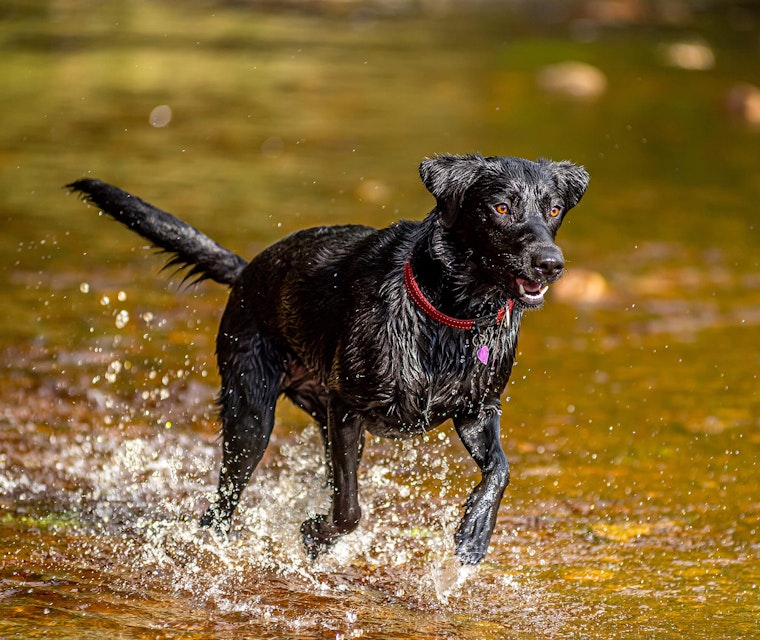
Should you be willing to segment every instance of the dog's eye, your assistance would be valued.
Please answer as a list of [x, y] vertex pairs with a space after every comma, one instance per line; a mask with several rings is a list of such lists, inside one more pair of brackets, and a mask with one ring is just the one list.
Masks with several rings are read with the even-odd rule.
[[500, 214], [501, 215], [505, 215], [509, 214], [510, 210], [508, 205], [505, 203], [498, 203], [495, 208], [496, 212]]
[[551, 208], [550, 212], [550, 216], [552, 217], [556, 217], [560, 215], [562, 211], [562, 207], [556, 205]]

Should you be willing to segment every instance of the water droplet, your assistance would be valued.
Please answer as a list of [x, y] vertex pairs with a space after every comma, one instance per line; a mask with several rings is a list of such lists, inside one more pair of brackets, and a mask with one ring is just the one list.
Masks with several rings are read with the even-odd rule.
[[128, 324], [129, 320], [129, 313], [125, 310], [120, 310], [116, 316], [115, 320], [115, 324], [117, 328], [122, 329]]
[[167, 105], [158, 105], [150, 112], [149, 121], [153, 127], [160, 128], [167, 126], [171, 122], [172, 116], [172, 109]]

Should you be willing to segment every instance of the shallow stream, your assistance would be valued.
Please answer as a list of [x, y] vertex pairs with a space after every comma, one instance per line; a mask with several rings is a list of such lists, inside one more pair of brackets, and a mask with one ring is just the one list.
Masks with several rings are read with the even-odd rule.
[[[253, 11], [242, 3], [92, 2], [12, 2], [0, 10], [0, 116], [0, 285], [4, 294], [0, 331], [0, 638], [117, 638], [751, 638], [760, 636], [760, 219], [760, 130], [726, 106], [732, 87], [760, 83], [760, 14], [747, 4], [670, 2], [661, 13], [644, 3], [535, 3], [525, 14], [506, 9], [457, 12], [447, 3], [330, 4], [317, 11]], [[512, 473], [489, 554], [480, 567], [461, 569], [452, 554], [452, 534], [477, 471], [449, 425], [411, 443], [370, 439], [360, 473], [363, 524], [316, 564], [304, 558], [298, 524], [327, 501], [319, 433], [305, 416], [283, 403], [272, 443], [243, 501], [232, 540], [217, 540], [194, 524], [214, 492], [219, 463], [213, 336], [227, 292], [213, 283], [183, 289], [139, 239], [66, 193], [62, 185], [87, 174], [113, 182], [182, 217], [246, 257], [294, 229], [317, 224], [355, 222], [377, 225], [423, 216], [434, 204], [416, 176], [419, 160], [437, 152], [472, 152], [574, 160], [590, 170], [592, 186], [559, 235], [570, 268], [541, 311], [527, 315], [501, 426]], [[538, 82], [547, 65], [580, 60], [605, 74], [599, 93], [576, 99]], [[641, 13], [608, 14], [601, 7], [639, 7]]]

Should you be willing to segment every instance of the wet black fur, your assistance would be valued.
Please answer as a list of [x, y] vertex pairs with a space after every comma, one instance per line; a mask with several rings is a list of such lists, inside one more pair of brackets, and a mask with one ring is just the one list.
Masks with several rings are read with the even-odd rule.
[[[315, 557], [357, 526], [361, 513], [358, 501], [357, 473], [365, 432], [397, 439], [416, 437], [449, 419], [481, 470], [482, 479], [469, 496], [455, 537], [457, 555], [463, 563], [477, 563], [485, 556], [503, 492], [509, 481], [509, 467], [499, 440], [500, 399], [513, 365], [517, 336], [524, 309], [542, 303], [537, 288], [560, 278], [564, 259], [553, 239], [566, 212], [580, 201], [588, 182], [588, 173], [569, 162], [529, 161], [516, 158], [444, 155], [424, 160], [419, 169], [424, 184], [436, 199], [436, 206], [423, 221], [403, 221], [382, 229], [356, 225], [322, 227], [299, 231], [274, 244], [247, 263], [180, 220], [115, 187], [86, 178], [68, 186], [172, 256], [172, 264], [190, 267], [192, 277], [212, 279], [232, 287], [216, 341], [222, 386], [219, 398], [223, 428], [223, 457], [217, 499], [200, 520], [202, 525], [228, 531], [234, 510], [270, 439], [277, 397], [284, 395], [313, 416], [323, 432], [333, 493], [331, 512], [305, 521], [301, 529], [308, 554]], [[409, 258], [423, 294], [441, 311], [458, 318], [487, 318], [470, 330], [453, 329], [428, 317], [409, 296], [403, 283], [403, 264]], [[497, 324], [491, 319], [510, 300], [515, 301], [511, 321]], [[477, 347], [488, 344], [491, 357], [485, 365], [476, 357]]]

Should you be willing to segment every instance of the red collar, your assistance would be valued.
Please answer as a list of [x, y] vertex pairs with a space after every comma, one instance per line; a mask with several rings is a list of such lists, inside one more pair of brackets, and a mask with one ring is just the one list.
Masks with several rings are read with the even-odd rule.
[[506, 305], [500, 309], [493, 318], [460, 319], [449, 316], [436, 308], [424, 295], [415, 279], [409, 257], [404, 264], [404, 282], [406, 290], [414, 302], [430, 317], [443, 324], [456, 329], [471, 330], [478, 321], [490, 322], [497, 324], [504, 320], [509, 325], [514, 304], [514, 300], [510, 299]]

